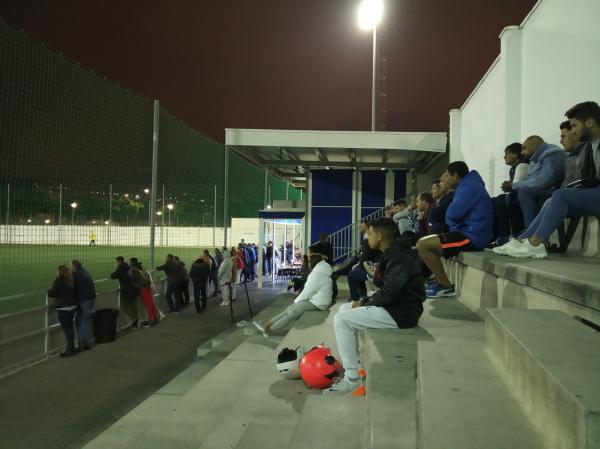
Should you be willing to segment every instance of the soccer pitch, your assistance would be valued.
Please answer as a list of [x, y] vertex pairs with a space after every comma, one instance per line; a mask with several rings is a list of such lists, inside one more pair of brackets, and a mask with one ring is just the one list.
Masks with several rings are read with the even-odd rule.
[[[101, 246], [31, 245], [0, 245], [0, 314], [12, 313], [44, 305], [46, 290], [50, 288], [55, 277], [58, 264], [70, 264], [73, 259], [78, 259], [91, 274], [96, 283], [97, 292], [116, 291], [119, 283], [109, 278], [115, 267], [115, 257], [122, 256], [127, 260], [131, 257], [137, 257], [148, 269], [149, 259], [149, 248], [132, 246]], [[179, 256], [188, 266], [201, 255], [203, 248], [191, 247], [156, 247], [155, 252], [155, 265], [163, 264], [166, 254], [170, 253]], [[212, 255], [215, 248], [207, 247]]]

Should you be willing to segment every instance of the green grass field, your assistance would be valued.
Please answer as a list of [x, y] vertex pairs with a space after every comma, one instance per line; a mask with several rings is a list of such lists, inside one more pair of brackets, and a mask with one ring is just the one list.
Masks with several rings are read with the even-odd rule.
[[[55, 276], [57, 266], [62, 263], [69, 264], [74, 259], [80, 260], [85, 268], [90, 272], [95, 281], [107, 279], [96, 283], [97, 292], [116, 291], [118, 282], [108, 278], [115, 269], [115, 256], [123, 256], [126, 260], [131, 257], [136, 257], [149, 268], [149, 247], [72, 246], [40, 245], [0, 245], [0, 314], [11, 313], [43, 305], [45, 300], [45, 291], [51, 286]], [[171, 247], [155, 248], [155, 258], [156, 266], [164, 261], [166, 254], [171, 253], [177, 255], [189, 266], [201, 253], [204, 248], [184, 247], [175, 248]], [[213, 253], [214, 248], [207, 248]]]

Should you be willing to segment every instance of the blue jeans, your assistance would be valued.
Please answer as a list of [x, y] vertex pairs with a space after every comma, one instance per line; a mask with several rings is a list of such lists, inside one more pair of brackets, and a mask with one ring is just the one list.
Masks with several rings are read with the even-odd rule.
[[523, 215], [524, 227], [527, 228], [533, 221], [540, 210], [545, 200], [551, 197], [554, 191], [547, 189], [543, 189], [523, 187], [518, 190], [518, 199]]
[[266, 261], [267, 274], [272, 274], [273, 268], [273, 259], [271, 258], [267, 258]]
[[348, 273], [347, 278], [348, 283], [350, 291], [350, 300], [357, 300], [363, 296], [366, 296], [366, 286], [367, 274], [365, 270], [361, 268], [357, 267]]
[[90, 300], [86, 301], [82, 301], [77, 308], [76, 321], [77, 332], [79, 340], [81, 340], [87, 345], [91, 345], [91, 335], [90, 316], [90, 312], [94, 305], [94, 300]]
[[549, 200], [546, 201], [541, 211], [535, 218], [531, 224], [520, 237], [523, 238], [529, 238], [535, 235], [545, 242], [550, 236], [561, 224], [568, 217], [600, 216], [600, 188], [589, 188], [587, 189], [560, 189], [554, 192]]
[[74, 342], [74, 335], [73, 320], [75, 315], [76, 309], [71, 310], [57, 310], [58, 318], [59, 322], [67, 341], [67, 349], [72, 351], [75, 349]]

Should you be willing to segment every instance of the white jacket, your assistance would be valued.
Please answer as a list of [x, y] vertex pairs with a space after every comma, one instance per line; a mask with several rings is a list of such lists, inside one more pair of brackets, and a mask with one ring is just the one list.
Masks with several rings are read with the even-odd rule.
[[219, 285], [224, 285], [231, 282], [233, 263], [231, 257], [225, 256], [223, 261], [219, 267], [218, 272], [218, 277]]
[[300, 294], [295, 298], [294, 303], [308, 300], [316, 307], [321, 310], [325, 310], [331, 305], [333, 293], [332, 274], [332, 267], [325, 261], [321, 261], [313, 268], [308, 277]]

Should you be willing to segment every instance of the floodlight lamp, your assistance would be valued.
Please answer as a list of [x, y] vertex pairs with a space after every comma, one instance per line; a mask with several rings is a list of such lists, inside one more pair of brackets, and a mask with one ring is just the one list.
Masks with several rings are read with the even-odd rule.
[[144, 193], [149, 194], [150, 193], [150, 189], [149, 188], [145, 188], [144, 191]]
[[108, 220], [104, 222], [105, 225], [109, 225], [110, 224], [110, 220], [109, 222]]
[[45, 224], [49, 224], [50, 222], [50, 220], [49, 219], [45, 219], [44, 222]]
[[156, 214], [156, 215], [161, 216], [162, 214], [162, 212], [161, 211], [157, 211]]
[[33, 220], [29, 219], [28, 218], [27, 223], [31, 223], [32, 221]]
[[78, 203], [76, 202], [74, 202], [69, 205], [74, 209], [78, 207]]
[[271, 205], [267, 205], [266, 208], [266, 209], [270, 209], [273, 207]]
[[358, 15], [358, 24], [360, 28], [366, 31], [374, 29], [382, 21], [384, 7], [383, 4], [383, 0], [363, 0], [359, 6]]
[[175, 206], [174, 205], [170, 203], [171, 204], [167, 204], [167, 208], [170, 210], [173, 210]]

